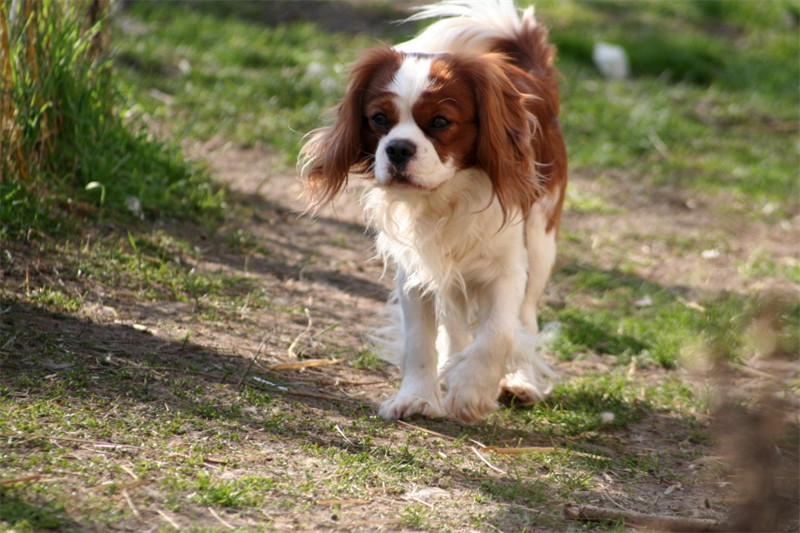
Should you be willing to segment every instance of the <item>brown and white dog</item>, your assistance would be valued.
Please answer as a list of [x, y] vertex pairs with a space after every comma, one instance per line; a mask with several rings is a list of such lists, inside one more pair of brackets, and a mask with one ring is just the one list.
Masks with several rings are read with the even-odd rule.
[[485, 2], [448, 1], [422, 8], [412, 19], [440, 18], [417, 37], [396, 47], [379, 47], [365, 52], [352, 68], [349, 86], [332, 126], [311, 132], [301, 154], [300, 169], [315, 209], [332, 200], [344, 187], [351, 172], [369, 180], [363, 201], [367, 222], [377, 230], [377, 249], [385, 260], [395, 262], [400, 334], [399, 361], [403, 374], [399, 392], [381, 405], [380, 415], [389, 420], [419, 414], [431, 417], [448, 416], [464, 422], [477, 421], [496, 408], [499, 395], [510, 394], [522, 403], [532, 403], [543, 397], [553, 372], [536, 354], [537, 304], [551, 271], [556, 253], [556, 240], [567, 180], [567, 156], [558, 121], [559, 101], [553, 46], [547, 43], [547, 29], [536, 22], [532, 7], [520, 13], [511, 0]]

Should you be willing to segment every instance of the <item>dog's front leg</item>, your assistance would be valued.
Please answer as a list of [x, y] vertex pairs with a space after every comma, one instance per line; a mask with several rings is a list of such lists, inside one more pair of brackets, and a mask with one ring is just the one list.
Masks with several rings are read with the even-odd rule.
[[431, 417], [440, 417], [444, 415], [439, 389], [438, 364], [438, 356], [436, 348], [437, 320], [434, 300], [432, 296], [414, 288], [408, 289], [404, 288], [405, 277], [401, 271], [397, 277], [403, 321], [404, 339], [401, 386], [397, 394], [382, 404], [379, 410], [380, 416], [388, 420], [393, 420], [419, 414]]
[[520, 307], [524, 295], [526, 274], [524, 270], [511, 268], [490, 282], [483, 284], [474, 291], [479, 303], [479, 324], [473, 341], [450, 361], [444, 373], [447, 392], [444, 404], [446, 412], [455, 419], [467, 423], [479, 420], [498, 407], [497, 400], [500, 381], [506, 371], [508, 357], [515, 348], [518, 341]]

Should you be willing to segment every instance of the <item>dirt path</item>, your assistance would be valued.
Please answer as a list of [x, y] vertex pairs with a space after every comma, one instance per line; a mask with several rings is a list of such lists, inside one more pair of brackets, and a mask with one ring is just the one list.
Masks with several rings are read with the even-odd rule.
[[[364, 335], [370, 325], [374, 326], [392, 285], [391, 272], [384, 275], [382, 263], [374, 258], [371, 241], [363, 224], [356, 196], [351, 195], [324, 209], [314, 219], [303, 215], [305, 209], [300, 182], [269, 154], [255, 150], [243, 151], [234, 147], [217, 147], [205, 145], [202, 149], [216, 176], [253, 215], [245, 228], [269, 254], [258, 253], [238, 257], [209, 252], [207, 268], [219, 268], [221, 262], [238, 274], [255, 276], [266, 287], [269, 294], [284, 307], [298, 310], [297, 325], [289, 331], [276, 331], [275, 341], [293, 339], [305, 331], [311, 318], [311, 326], [305, 335], [321, 342], [301, 343], [305, 357], [323, 357], [331, 355], [324, 350], [333, 346], [356, 353], [364, 347]], [[261, 326], [266, 332], [275, 326], [266, 322]], [[282, 169], [278, 175], [270, 175], [275, 167]], [[274, 353], [281, 360], [289, 354]], [[285, 342], [275, 342], [285, 347]]]

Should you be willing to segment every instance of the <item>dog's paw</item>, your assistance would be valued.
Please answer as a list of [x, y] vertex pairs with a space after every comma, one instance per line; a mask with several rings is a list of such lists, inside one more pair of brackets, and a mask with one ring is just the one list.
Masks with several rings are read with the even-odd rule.
[[420, 396], [412, 395], [398, 394], [389, 399], [382, 404], [379, 409], [379, 415], [386, 420], [396, 420], [410, 417], [413, 415], [422, 415], [431, 418], [439, 418], [444, 416], [445, 412], [438, 397], [430, 398], [424, 398]]
[[445, 374], [445, 380], [447, 387], [447, 394], [444, 402], [446, 411], [449, 416], [463, 423], [472, 423], [483, 419], [491, 412], [498, 408], [497, 396], [499, 376], [494, 377], [490, 371], [470, 363], [468, 359], [462, 358], [450, 367]]
[[499, 397], [504, 401], [524, 406], [532, 405], [542, 400], [546, 397], [546, 393], [538, 387], [521, 370], [508, 374], [501, 380]]
[[454, 391], [449, 392], [445, 400], [445, 409], [450, 417], [460, 422], [468, 424], [477, 422], [483, 419], [490, 413], [498, 408], [498, 403], [493, 396], [479, 396], [472, 393], [472, 391]]

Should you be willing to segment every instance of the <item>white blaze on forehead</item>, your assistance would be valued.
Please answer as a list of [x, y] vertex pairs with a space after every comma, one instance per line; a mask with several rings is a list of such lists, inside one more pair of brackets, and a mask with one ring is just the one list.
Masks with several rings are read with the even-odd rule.
[[[455, 175], [456, 168], [452, 158], [441, 158], [430, 140], [415, 121], [412, 113], [414, 105], [418, 102], [422, 94], [431, 88], [432, 84], [430, 73], [433, 58], [410, 55], [404, 57], [401, 65], [386, 89], [394, 95], [393, 100], [398, 112], [398, 122], [392, 126], [389, 132], [381, 138], [376, 149], [374, 171], [376, 183], [389, 186], [402, 170], [402, 179], [422, 189], [434, 190]], [[386, 148], [395, 140], [403, 140], [412, 143], [416, 149], [414, 155], [398, 170], [390, 160]]]
[[431, 87], [430, 70], [433, 58], [428, 57], [406, 56], [402, 64], [389, 85], [388, 90], [397, 95], [397, 102], [402, 121], [411, 119], [410, 114], [413, 107], [421, 94]]

